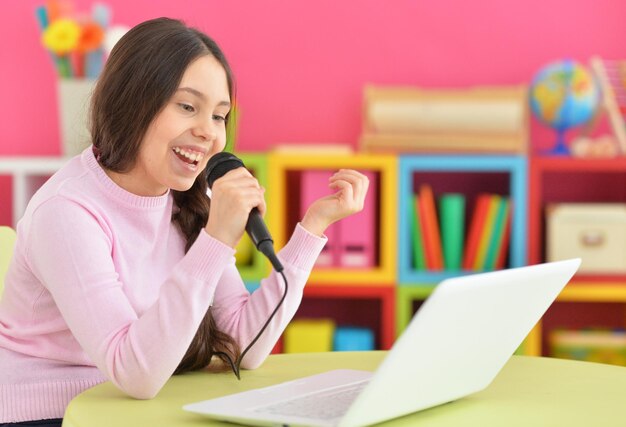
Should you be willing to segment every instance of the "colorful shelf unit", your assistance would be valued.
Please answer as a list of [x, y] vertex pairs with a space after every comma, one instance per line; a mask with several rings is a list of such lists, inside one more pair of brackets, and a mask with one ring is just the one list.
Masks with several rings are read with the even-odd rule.
[[526, 265], [526, 242], [527, 164], [525, 156], [412, 156], [400, 156], [399, 165], [399, 205], [397, 213], [398, 217], [398, 278], [401, 286], [426, 286], [437, 283], [446, 278], [476, 272], [467, 270], [443, 271], [417, 270], [412, 264], [412, 248], [409, 204], [413, 199], [416, 189], [420, 184], [427, 183], [432, 187], [435, 197], [444, 193], [462, 193], [466, 199], [466, 223], [470, 220], [476, 196], [481, 193], [499, 194], [510, 198], [512, 210], [508, 267], [514, 267]]
[[[529, 263], [537, 263], [546, 261], [545, 244], [545, 216], [546, 206], [553, 203], [626, 203], [626, 159], [584, 159], [549, 157], [536, 157], [531, 159], [529, 182], [530, 193], [529, 200]], [[602, 285], [613, 285], [617, 297], [621, 292], [621, 285], [626, 285], [626, 274], [582, 274], [578, 273], [568, 287], [567, 291], [574, 286], [595, 288]]]
[[[315, 268], [310, 277], [308, 288], [317, 286], [342, 285], [358, 288], [366, 286], [394, 286], [396, 282], [396, 249], [397, 165], [397, 157], [389, 155], [301, 153], [296, 154], [280, 153], [276, 152], [269, 155], [268, 162], [269, 173], [268, 204], [273, 210], [269, 218], [269, 225], [273, 235], [276, 248], [282, 247], [301, 218], [301, 181], [303, 172], [316, 170], [327, 171], [335, 171], [341, 168], [349, 168], [373, 173], [376, 177], [376, 187], [374, 192], [377, 196], [374, 204], [375, 218], [373, 225], [375, 233], [375, 261], [372, 267], [357, 268], [351, 267], [335, 267]], [[329, 188], [328, 195], [333, 192]]]
[[[339, 285], [312, 286], [308, 283], [304, 290], [303, 300], [294, 318], [333, 318], [339, 326], [352, 326], [369, 328], [374, 331], [376, 349], [389, 350], [396, 339], [396, 288], [387, 285], [377, 286], [369, 285], [363, 287]], [[282, 336], [274, 350], [275, 354], [282, 352], [284, 341]], [[259, 285], [247, 285], [248, 289], [252, 292], [258, 289]]]
[[305, 286], [303, 302], [297, 313], [295, 318], [318, 317], [332, 317], [338, 325], [367, 327], [375, 332], [376, 348], [386, 350], [390, 349], [396, 337], [395, 329], [396, 321], [396, 288], [385, 285], [351, 286], [340, 285], [312, 286]]
[[[526, 252], [527, 162], [525, 156], [502, 156], [468, 155], [459, 156], [433, 155], [429, 156], [405, 155], [399, 158], [399, 174], [398, 240], [398, 282], [396, 308], [396, 333], [399, 334], [406, 327], [421, 303], [427, 298], [438, 283], [447, 278], [477, 272], [468, 270], [440, 271], [417, 270], [412, 263], [412, 243], [409, 205], [418, 186], [424, 183], [431, 185], [435, 197], [444, 193], [459, 193], [464, 195], [466, 200], [466, 231], [473, 209], [473, 204], [478, 193], [488, 193], [499, 194], [510, 198], [512, 209], [511, 233], [507, 267], [517, 267], [526, 265]], [[536, 328], [529, 335], [523, 344], [518, 350], [519, 354], [534, 355], [539, 353], [540, 335]]]
[[[327, 175], [341, 168], [355, 169], [372, 175], [370, 194], [376, 194], [373, 205], [374, 219], [372, 223], [374, 238], [374, 264], [366, 267], [343, 266], [315, 267], [304, 291], [303, 302], [294, 318], [331, 318], [340, 326], [351, 326], [367, 328], [374, 331], [376, 349], [389, 349], [395, 338], [396, 241], [397, 173], [397, 157], [389, 155], [302, 153], [295, 154], [275, 152], [268, 155], [268, 195], [268, 225], [272, 233], [276, 248], [282, 248], [302, 215], [302, 207], [311, 202], [303, 200], [306, 187], [303, 177], [312, 171], [323, 172], [317, 176]], [[315, 184], [323, 190], [325, 183]], [[249, 285], [252, 290], [259, 286]], [[328, 188], [327, 193], [331, 194], [332, 190]], [[322, 196], [318, 194], [313, 199]]]
[[[530, 264], [546, 262], [546, 206], [555, 203], [626, 203], [626, 159], [584, 159], [553, 157], [534, 157], [530, 159], [529, 176], [529, 194], [528, 213], [529, 217], [528, 252]], [[541, 338], [541, 354], [550, 355], [549, 336], [553, 330], [568, 328], [626, 328], [626, 274], [577, 273], [544, 316], [539, 326]]]

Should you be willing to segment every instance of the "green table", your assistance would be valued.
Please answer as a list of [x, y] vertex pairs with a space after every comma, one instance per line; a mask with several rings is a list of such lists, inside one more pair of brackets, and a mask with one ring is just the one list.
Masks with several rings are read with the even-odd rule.
[[[606, 365], [547, 358], [513, 356], [489, 387], [482, 391], [457, 401], [384, 423], [391, 426], [534, 426], [607, 426], [626, 425], [626, 368]], [[232, 425], [218, 422], [181, 410], [184, 404], [260, 387], [337, 368], [374, 370], [386, 353], [385, 352], [343, 352], [273, 355], [257, 370], [243, 372], [241, 382], [231, 373], [217, 373], [198, 372], [172, 377], [155, 399], [143, 401], [127, 397], [110, 383], [104, 383], [84, 392], [72, 400], [66, 412], [63, 427], [107, 426], [187, 426]]]

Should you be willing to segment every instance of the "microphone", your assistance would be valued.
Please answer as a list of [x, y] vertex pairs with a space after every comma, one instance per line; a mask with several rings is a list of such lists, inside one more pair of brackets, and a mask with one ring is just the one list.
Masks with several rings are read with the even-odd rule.
[[[261, 252], [268, 258], [277, 272], [283, 277], [285, 288], [281, 298], [265, 323], [255, 337], [241, 353], [236, 361], [232, 360], [229, 355], [223, 352], [218, 352], [214, 354], [223, 356], [230, 364], [237, 378], [240, 379], [240, 365], [243, 358], [264, 332], [286, 298], [288, 287], [287, 280], [283, 272], [283, 268], [274, 251], [272, 238], [257, 208], [256, 207], [251, 210], [245, 229], [256, 247]], [[206, 169], [208, 187], [212, 188], [213, 183], [229, 171], [241, 167], [245, 167], [242, 161], [237, 157], [231, 153], [225, 152], [220, 152], [211, 157], [208, 162]]]
[[[281, 272], [283, 267], [275, 253], [273, 245], [273, 240], [267, 227], [258, 209], [255, 206], [250, 213], [245, 229], [257, 249], [267, 257], [276, 271]], [[241, 167], [245, 167], [244, 163], [237, 157], [233, 154], [228, 152], [220, 152], [210, 158], [206, 168], [206, 172], [208, 187], [212, 188], [213, 183], [218, 179], [231, 170]]]

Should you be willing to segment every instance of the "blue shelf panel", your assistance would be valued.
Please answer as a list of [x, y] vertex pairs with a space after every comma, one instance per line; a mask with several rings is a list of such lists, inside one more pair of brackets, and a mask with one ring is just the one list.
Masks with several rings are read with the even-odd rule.
[[411, 273], [411, 281], [400, 281], [398, 285], [402, 287], [425, 286], [429, 286], [436, 285], [446, 279], [463, 276], [481, 273], [481, 271], [470, 271], [466, 270], [456, 271], [421, 271], [413, 270]]
[[402, 155], [400, 158], [400, 174], [403, 175], [403, 170], [414, 171], [431, 171], [440, 172], [442, 171], [455, 172], [459, 171], [474, 172], [513, 171], [523, 167], [525, 172], [527, 160], [525, 156], [482, 155], [465, 155], [461, 156], [457, 155]]
[[414, 193], [413, 184], [413, 174], [417, 172], [485, 173], [492, 172], [505, 173], [509, 175], [509, 196], [512, 203], [512, 217], [508, 267], [519, 267], [527, 264], [527, 244], [526, 240], [527, 228], [527, 160], [525, 156], [479, 155], [429, 155], [402, 155], [399, 160], [398, 229], [398, 282], [404, 284], [430, 284], [437, 283], [446, 278], [477, 272], [472, 271], [458, 272], [428, 272], [415, 270], [411, 265], [411, 245], [409, 217], [409, 204]]
[[244, 282], [247, 289], [250, 293], [252, 293], [257, 290], [260, 286], [260, 283], [258, 282], [250, 282], [246, 281]]

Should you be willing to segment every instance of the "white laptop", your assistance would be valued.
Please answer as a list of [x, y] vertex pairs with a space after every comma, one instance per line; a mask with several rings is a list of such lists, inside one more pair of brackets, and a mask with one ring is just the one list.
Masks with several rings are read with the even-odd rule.
[[481, 390], [488, 386], [574, 274], [580, 264], [580, 258], [531, 266], [448, 279], [440, 283], [418, 311], [375, 372], [352, 370], [336, 370], [267, 387], [186, 405], [183, 409], [216, 419], [256, 426], [330, 426], [349, 427], [375, 424], [458, 399]]

